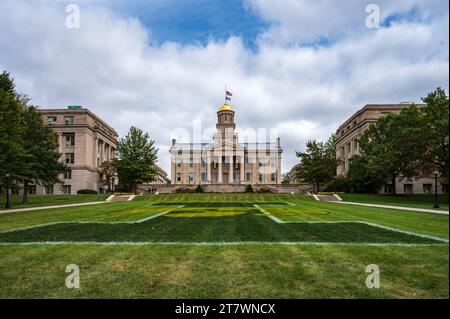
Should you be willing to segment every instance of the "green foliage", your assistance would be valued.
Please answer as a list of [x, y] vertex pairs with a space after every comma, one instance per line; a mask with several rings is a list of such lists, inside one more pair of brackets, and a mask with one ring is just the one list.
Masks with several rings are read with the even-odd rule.
[[201, 185], [198, 185], [195, 190], [194, 192], [197, 193], [203, 193], [204, 191]]
[[421, 109], [425, 124], [422, 137], [428, 141], [428, 148], [423, 157], [422, 161], [424, 166], [430, 164], [433, 169], [438, 169], [448, 185], [449, 173], [449, 99], [444, 90], [438, 87], [435, 91], [429, 93], [426, 98], [422, 98], [423, 102], [427, 103], [427, 107]]
[[372, 170], [368, 162], [366, 157], [357, 156], [353, 156], [351, 160], [347, 177], [348, 177], [349, 192], [362, 193], [376, 193], [383, 184], [385, 182], [382, 176], [377, 170]]
[[336, 139], [333, 134], [328, 141], [324, 143], [313, 140], [308, 141], [306, 147], [307, 147], [306, 152], [296, 152], [296, 156], [300, 158], [300, 163], [295, 166], [296, 176], [299, 179], [306, 182], [314, 183], [316, 186], [316, 190], [318, 193], [321, 184], [331, 181], [335, 177], [337, 164], [336, 153]]
[[156, 172], [155, 165], [157, 158], [157, 150], [154, 145], [154, 140], [150, 140], [149, 135], [140, 129], [135, 127], [131, 127], [128, 133], [125, 137], [120, 139], [117, 148], [117, 158], [113, 160], [113, 164], [117, 171], [120, 182], [129, 186], [132, 190], [136, 192], [137, 184], [145, 183], [154, 181]]
[[114, 176], [116, 176], [116, 169], [112, 161], [105, 161], [100, 165], [101, 175], [103, 176], [103, 180], [100, 182], [107, 186], [107, 192], [112, 192], [110, 191], [114, 188], [113, 181]]
[[81, 189], [77, 191], [77, 194], [97, 194], [99, 193], [95, 190], [89, 189]]
[[287, 185], [285, 184], [290, 184], [290, 179], [289, 174], [286, 174], [286, 173], [282, 175], [282, 177], [281, 184]]
[[318, 192], [318, 194], [332, 193], [341, 192], [351, 192], [352, 187], [351, 186], [349, 179], [345, 177], [339, 177], [334, 180], [329, 182], [325, 185], [324, 192]]
[[179, 188], [174, 191], [177, 193], [194, 193], [195, 191], [194, 189], [186, 188]]
[[249, 183], [246, 187], [245, 192], [248, 193], [253, 193], [254, 191], [251, 185]]
[[362, 157], [356, 165], [350, 165], [352, 172], [350, 177], [360, 187], [360, 191], [367, 191], [374, 188], [381, 183], [388, 182], [392, 183], [395, 194], [395, 182], [397, 177], [410, 178], [416, 178], [429, 174], [435, 169], [439, 170], [443, 178], [448, 182], [449, 161], [448, 156], [448, 142], [449, 130], [448, 126], [449, 108], [449, 100], [443, 89], [438, 88], [422, 100], [428, 105], [419, 109], [415, 105], [403, 110], [398, 114], [392, 113], [380, 119], [377, 123], [370, 125], [369, 129], [365, 132], [359, 141]]
[[64, 163], [59, 161], [61, 154], [55, 150], [59, 147], [53, 131], [43, 123], [41, 115], [33, 105], [25, 108], [23, 115], [25, 128], [23, 141], [28, 154], [30, 158], [23, 173], [25, 177], [23, 182], [24, 188], [23, 202], [25, 205], [28, 201], [28, 183], [32, 182], [36, 184], [47, 185], [52, 185], [58, 183], [62, 183], [60, 176], [67, 168]]
[[380, 119], [377, 123], [371, 124], [367, 131], [363, 135], [360, 140], [360, 148], [364, 157], [367, 169], [370, 173], [384, 180], [392, 183], [395, 192], [395, 179], [400, 176], [412, 178], [420, 175], [423, 167], [420, 162], [421, 156], [425, 153], [427, 146], [427, 141], [421, 138], [424, 128], [424, 122], [417, 107], [413, 105], [397, 114], [392, 113]]
[[256, 191], [256, 193], [272, 193], [272, 190], [268, 188], [262, 187], [260, 189], [259, 187]]
[[[12, 187], [18, 185], [17, 181], [22, 181], [25, 177], [24, 173], [27, 167], [31, 157], [27, 152], [23, 137], [24, 137], [25, 127], [23, 118], [25, 109], [21, 98], [14, 90], [14, 85], [13, 81], [10, 77], [9, 73], [3, 72], [0, 76], [0, 185], [3, 187]], [[11, 178], [5, 178], [8, 173]]]
[[[56, 150], [58, 145], [51, 129], [47, 127], [43, 124], [41, 115], [34, 106], [27, 106], [28, 99], [24, 96], [16, 92], [13, 81], [10, 77], [9, 73], [3, 72], [0, 76], [0, 176], [0, 182], [3, 186], [10, 187], [16, 187], [20, 183], [24, 185], [23, 200], [24, 205], [28, 202], [28, 185], [30, 182], [43, 185], [51, 185], [61, 182], [59, 177], [66, 169], [65, 165], [59, 161], [60, 154]], [[10, 174], [9, 185], [6, 185], [6, 174]]]

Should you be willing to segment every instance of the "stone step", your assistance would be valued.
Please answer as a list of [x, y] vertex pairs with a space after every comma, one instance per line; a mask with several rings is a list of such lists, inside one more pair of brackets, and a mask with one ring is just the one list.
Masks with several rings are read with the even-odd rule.
[[131, 197], [135, 195], [119, 195], [115, 196], [111, 201], [113, 202], [120, 201], [126, 201], [130, 200]]
[[340, 201], [340, 199], [333, 195], [316, 195], [319, 199], [320, 201], [327, 202], [331, 202]]

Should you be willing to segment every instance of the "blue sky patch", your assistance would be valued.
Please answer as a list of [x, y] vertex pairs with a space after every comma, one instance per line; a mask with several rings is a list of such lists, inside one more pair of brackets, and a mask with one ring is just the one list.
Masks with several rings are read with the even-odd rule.
[[128, 15], [137, 17], [152, 33], [153, 39], [160, 43], [168, 41], [177, 42], [183, 44], [194, 43], [207, 44], [208, 39], [225, 40], [232, 36], [240, 36], [243, 40], [244, 45], [249, 48], [253, 48], [258, 35], [269, 27], [269, 23], [256, 16], [253, 11], [245, 6], [242, 0], [229, 0], [225, 1], [209, 0], [198, 0], [144, 1], [140, 0], [135, 2], [119, 2], [115, 4], [114, 9]]

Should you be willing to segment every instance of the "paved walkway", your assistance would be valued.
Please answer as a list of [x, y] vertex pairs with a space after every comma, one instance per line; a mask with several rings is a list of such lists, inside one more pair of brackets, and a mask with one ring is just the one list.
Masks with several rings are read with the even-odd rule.
[[40, 210], [50, 209], [57, 208], [73, 207], [80, 206], [94, 205], [97, 204], [108, 203], [105, 201], [95, 201], [97, 202], [92, 202], [78, 203], [61, 205], [47, 206], [41, 206], [25, 208], [11, 209], [4, 209], [0, 210], [0, 214], [10, 213], [17, 212], [22, 212]]
[[449, 215], [449, 211], [442, 210], [436, 209], [428, 209], [420, 208], [408, 207], [400, 206], [384, 205], [374, 204], [362, 203], [354, 202], [338, 201], [333, 202], [335, 203], [346, 204], [370, 207], [383, 208], [400, 210], [409, 211], [423, 212], [430, 213], [446, 215]]

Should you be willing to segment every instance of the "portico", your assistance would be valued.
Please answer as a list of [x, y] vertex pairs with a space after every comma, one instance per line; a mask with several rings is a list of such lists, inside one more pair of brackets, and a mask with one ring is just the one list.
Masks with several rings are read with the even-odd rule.
[[279, 184], [281, 180], [281, 149], [279, 137], [276, 143], [239, 143], [238, 135], [235, 131], [235, 112], [227, 103], [218, 108], [216, 130], [211, 143], [178, 143], [174, 139], [170, 150], [172, 163], [171, 162], [172, 184], [232, 184], [236, 185], [253, 184]]

